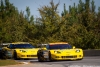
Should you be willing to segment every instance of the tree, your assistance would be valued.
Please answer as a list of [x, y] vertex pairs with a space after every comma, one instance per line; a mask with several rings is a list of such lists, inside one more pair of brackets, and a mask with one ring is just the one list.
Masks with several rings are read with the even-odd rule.
[[[58, 13], [58, 11], [57, 11], [58, 5], [60, 4], [58, 3], [56, 5], [54, 4], [53, 0], [50, 2], [50, 6], [44, 6], [38, 9], [40, 13], [41, 16], [40, 21], [42, 23], [42, 26], [43, 28], [41, 28], [43, 30], [44, 33], [43, 33], [43, 37], [45, 37], [46, 40], [48, 40], [48, 41], [53, 41], [54, 39], [53, 38], [55, 38], [55, 40], [58, 40], [56, 39], [57, 38], [57, 35], [55, 35], [57, 32], [59, 27], [59, 23], [60, 23], [60, 18]], [[52, 39], [53, 39], [53, 40]]]

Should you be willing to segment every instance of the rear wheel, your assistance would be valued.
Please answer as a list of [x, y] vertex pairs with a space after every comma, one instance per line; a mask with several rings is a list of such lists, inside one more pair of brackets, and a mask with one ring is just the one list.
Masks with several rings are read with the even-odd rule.
[[7, 59], [6, 52], [7, 51], [2, 51], [2, 59]]

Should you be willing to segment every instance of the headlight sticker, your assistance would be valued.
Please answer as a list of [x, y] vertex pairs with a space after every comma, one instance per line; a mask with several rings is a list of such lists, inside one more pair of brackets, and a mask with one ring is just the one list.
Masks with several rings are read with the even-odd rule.
[[80, 52], [80, 50], [78, 49], [76, 49], [76, 52]]
[[20, 50], [20, 52], [27, 52], [24, 50]]
[[54, 53], [62, 53], [59, 51], [54, 51]]

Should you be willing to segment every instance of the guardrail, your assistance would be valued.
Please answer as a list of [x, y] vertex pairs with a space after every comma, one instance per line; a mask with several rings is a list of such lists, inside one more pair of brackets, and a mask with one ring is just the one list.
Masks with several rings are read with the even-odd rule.
[[90, 50], [83, 50], [84, 57], [85, 56], [100, 56], [100, 50], [92, 49]]

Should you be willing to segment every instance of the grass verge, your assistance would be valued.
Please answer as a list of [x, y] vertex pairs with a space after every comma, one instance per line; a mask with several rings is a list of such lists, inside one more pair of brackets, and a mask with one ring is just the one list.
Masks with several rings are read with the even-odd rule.
[[14, 60], [6, 59], [8, 60], [0, 60], [0, 66], [12, 65], [19, 64], [19, 63]]

